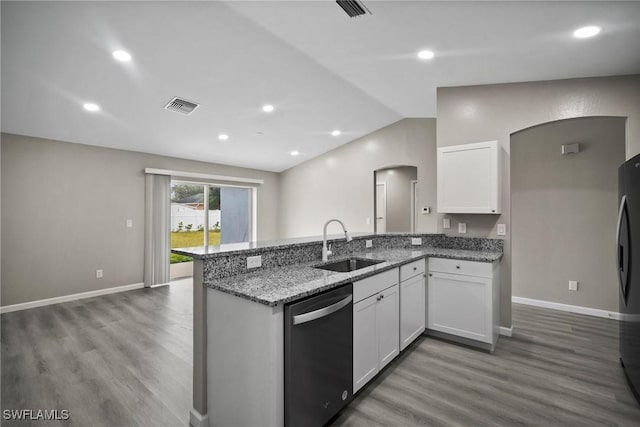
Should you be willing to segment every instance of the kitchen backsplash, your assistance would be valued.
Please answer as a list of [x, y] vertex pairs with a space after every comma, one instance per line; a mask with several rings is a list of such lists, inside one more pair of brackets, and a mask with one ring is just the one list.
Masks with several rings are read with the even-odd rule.
[[[240, 274], [247, 272], [247, 257], [261, 255], [262, 268], [271, 268], [304, 262], [316, 261], [321, 262], [322, 252], [322, 242], [288, 243], [283, 241], [279, 244], [274, 246], [227, 253], [210, 254], [202, 257], [204, 265], [204, 282]], [[407, 233], [405, 234], [394, 234], [359, 236], [348, 242], [343, 238], [328, 241], [331, 247], [333, 257], [345, 256], [355, 252], [361, 252], [366, 251], [366, 240], [372, 240], [374, 249], [408, 248], [416, 246], [412, 244], [412, 238], [421, 238], [421, 247], [433, 247], [451, 249], [502, 252], [504, 241], [499, 239], [450, 237], [443, 234], [419, 234]]]

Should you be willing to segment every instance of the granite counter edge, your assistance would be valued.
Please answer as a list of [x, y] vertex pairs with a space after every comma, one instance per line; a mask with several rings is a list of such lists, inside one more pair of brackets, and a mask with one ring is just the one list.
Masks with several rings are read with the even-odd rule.
[[[233, 295], [245, 299], [271, 307], [274, 307], [281, 304], [285, 304], [341, 286], [345, 284], [364, 279], [420, 259], [426, 259], [430, 257], [436, 258], [455, 259], [479, 262], [493, 262], [501, 260], [504, 253], [483, 251], [478, 251], [478, 254], [463, 253], [454, 255], [450, 254], [435, 253], [431, 254], [423, 254], [416, 256], [409, 256], [403, 260], [391, 262], [389, 265], [369, 271], [353, 272], [347, 277], [343, 277], [332, 283], [310, 290], [275, 300], [269, 300], [235, 290], [227, 286], [220, 286], [213, 283], [203, 283], [204, 287]], [[227, 278], [226, 282], [232, 282], [233, 276]], [[473, 251], [464, 251], [467, 252], [475, 252]]]

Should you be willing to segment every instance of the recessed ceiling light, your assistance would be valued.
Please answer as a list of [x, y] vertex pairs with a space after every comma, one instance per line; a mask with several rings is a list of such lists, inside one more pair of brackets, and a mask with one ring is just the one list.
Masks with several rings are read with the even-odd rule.
[[274, 111], [274, 106], [269, 104], [267, 104], [263, 106], [262, 109], [264, 112], [270, 112]]
[[339, 136], [341, 133], [341, 131], [339, 130], [335, 130], [331, 132], [331, 135], [335, 137]]
[[218, 137], [218, 139], [223, 140], [228, 140], [229, 138], [230, 137], [226, 134], [219, 134]]
[[434, 56], [434, 52], [429, 50], [421, 50], [423, 51], [419, 51], [417, 55], [419, 59], [425, 60], [432, 59]]
[[127, 62], [131, 60], [131, 56], [128, 52], [121, 50], [117, 50], [112, 53], [113, 57], [119, 61], [123, 62]]
[[84, 109], [91, 112], [96, 112], [100, 110], [100, 106], [96, 104], [92, 103], [85, 103], [83, 106]]
[[291, 151], [290, 154], [292, 156], [298, 156], [299, 154], [299, 152], [294, 150], [295, 151]]
[[574, 31], [573, 35], [577, 38], [589, 38], [595, 36], [600, 33], [601, 29], [600, 27], [596, 26], [585, 26]]

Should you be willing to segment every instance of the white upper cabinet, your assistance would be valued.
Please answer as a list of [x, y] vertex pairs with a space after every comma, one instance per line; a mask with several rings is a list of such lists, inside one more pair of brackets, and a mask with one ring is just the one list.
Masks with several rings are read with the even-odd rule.
[[500, 148], [497, 141], [482, 142], [437, 148], [437, 189], [438, 213], [460, 213], [501, 214], [501, 169]]

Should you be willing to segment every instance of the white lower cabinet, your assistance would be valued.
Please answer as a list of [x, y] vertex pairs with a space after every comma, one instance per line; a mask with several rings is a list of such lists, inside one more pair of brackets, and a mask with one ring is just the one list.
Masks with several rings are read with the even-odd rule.
[[435, 331], [489, 344], [492, 351], [499, 336], [499, 300], [498, 263], [482, 263], [480, 262], [430, 258], [429, 263], [429, 270], [427, 304], [427, 326], [430, 331]]
[[408, 268], [401, 268], [400, 283], [400, 349], [403, 350], [425, 331], [425, 260], [423, 259], [407, 265]]
[[[392, 360], [399, 354], [399, 301], [398, 270], [395, 269], [354, 283], [354, 295], [360, 300], [354, 301], [353, 320], [353, 338], [354, 342], [353, 353], [353, 393], [357, 392], [361, 388]], [[376, 293], [367, 295], [366, 289]]]

